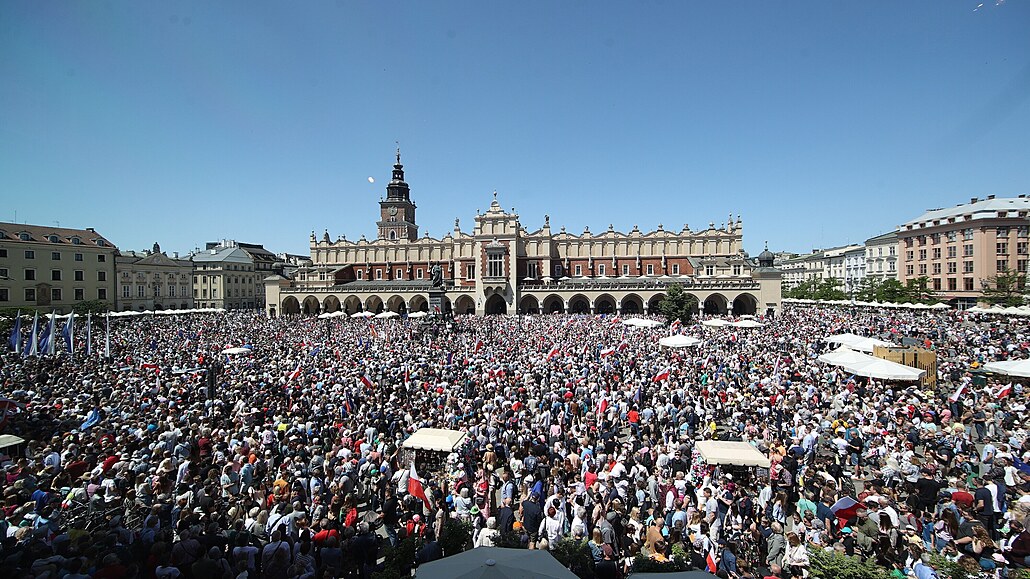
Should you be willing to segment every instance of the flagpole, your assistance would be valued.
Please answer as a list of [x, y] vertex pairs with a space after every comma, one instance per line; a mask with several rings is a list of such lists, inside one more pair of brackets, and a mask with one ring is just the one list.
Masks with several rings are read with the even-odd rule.
[[91, 355], [91, 312], [87, 312], [87, 317], [86, 340], [86, 356], [88, 359]]
[[110, 333], [109, 322], [110, 312], [106, 312], [105, 331], [105, 348], [104, 353], [105, 359], [109, 360], [111, 356], [110, 351]]

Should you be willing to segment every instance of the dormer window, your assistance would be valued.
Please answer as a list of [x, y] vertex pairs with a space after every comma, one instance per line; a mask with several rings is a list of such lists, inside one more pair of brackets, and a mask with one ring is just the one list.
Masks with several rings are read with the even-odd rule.
[[19, 234], [19, 239], [23, 241], [31, 241], [31, 237], [28, 233], [24, 232], [23, 232]]
[[105, 241], [102, 239], [97, 239], [96, 241], [96, 245], [100, 247], [105, 247], [106, 245]]
[[75, 245], [81, 245], [81, 239], [78, 237], [72, 237], [71, 240], [72, 244]]
[[52, 243], [57, 243], [61, 240], [58, 236], [54, 235], [50, 235], [49, 237], [48, 235], [48, 241]]

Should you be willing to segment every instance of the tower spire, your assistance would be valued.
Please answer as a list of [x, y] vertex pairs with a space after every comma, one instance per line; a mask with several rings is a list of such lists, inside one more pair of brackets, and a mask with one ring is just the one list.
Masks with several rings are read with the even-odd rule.
[[396, 147], [396, 164], [399, 165], [401, 164], [401, 156], [400, 152], [399, 141], [395, 141]]

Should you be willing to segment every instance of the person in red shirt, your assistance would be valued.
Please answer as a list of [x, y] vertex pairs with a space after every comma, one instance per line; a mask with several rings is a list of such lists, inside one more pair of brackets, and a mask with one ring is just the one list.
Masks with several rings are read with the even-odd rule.
[[974, 501], [974, 497], [966, 488], [965, 482], [960, 480], [956, 485], [957, 490], [951, 493], [951, 499], [957, 504], [966, 508], [972, 508]]
[[633, 432], [634, 436], [639, 436], [639, 413], [637, 409], [636, 405], [633, 405], [627, 414], [627, 418], [630, 424], [630, 426]]

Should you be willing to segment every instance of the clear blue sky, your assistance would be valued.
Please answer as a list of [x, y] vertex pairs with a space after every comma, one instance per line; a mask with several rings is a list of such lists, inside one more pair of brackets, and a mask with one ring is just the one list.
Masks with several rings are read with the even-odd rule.
[[810, 1], [694, 2], [413, 2], [168, 2], [11, 0], [0, 5], [0, 219], [96, 228], [125, 249], [142, 249], [157, 241], [167, 250], [185, 251], [220, 237], [262, 243], [272, 250], [306, 253], [309, 232], [372, 236], [393, 159], [394, 141], [400, 141], [420, 225], [440, 238], [459, 216], [466, 232], [495, 189], [504, 208], [516, 207], [527, 229], [537, 229], [547, 212], [555, 228], [603, 230], [612, 222], [617, 229], [721, 225], [730, 213], [743, 216], [745, 247], [754, 255], [768, 239], [771, 249], [797, 251], [865, 240], [934, 207], [953, 205], [974, 196], [1030, 194], [1030, 1], [948, 1], [845, 2]]

